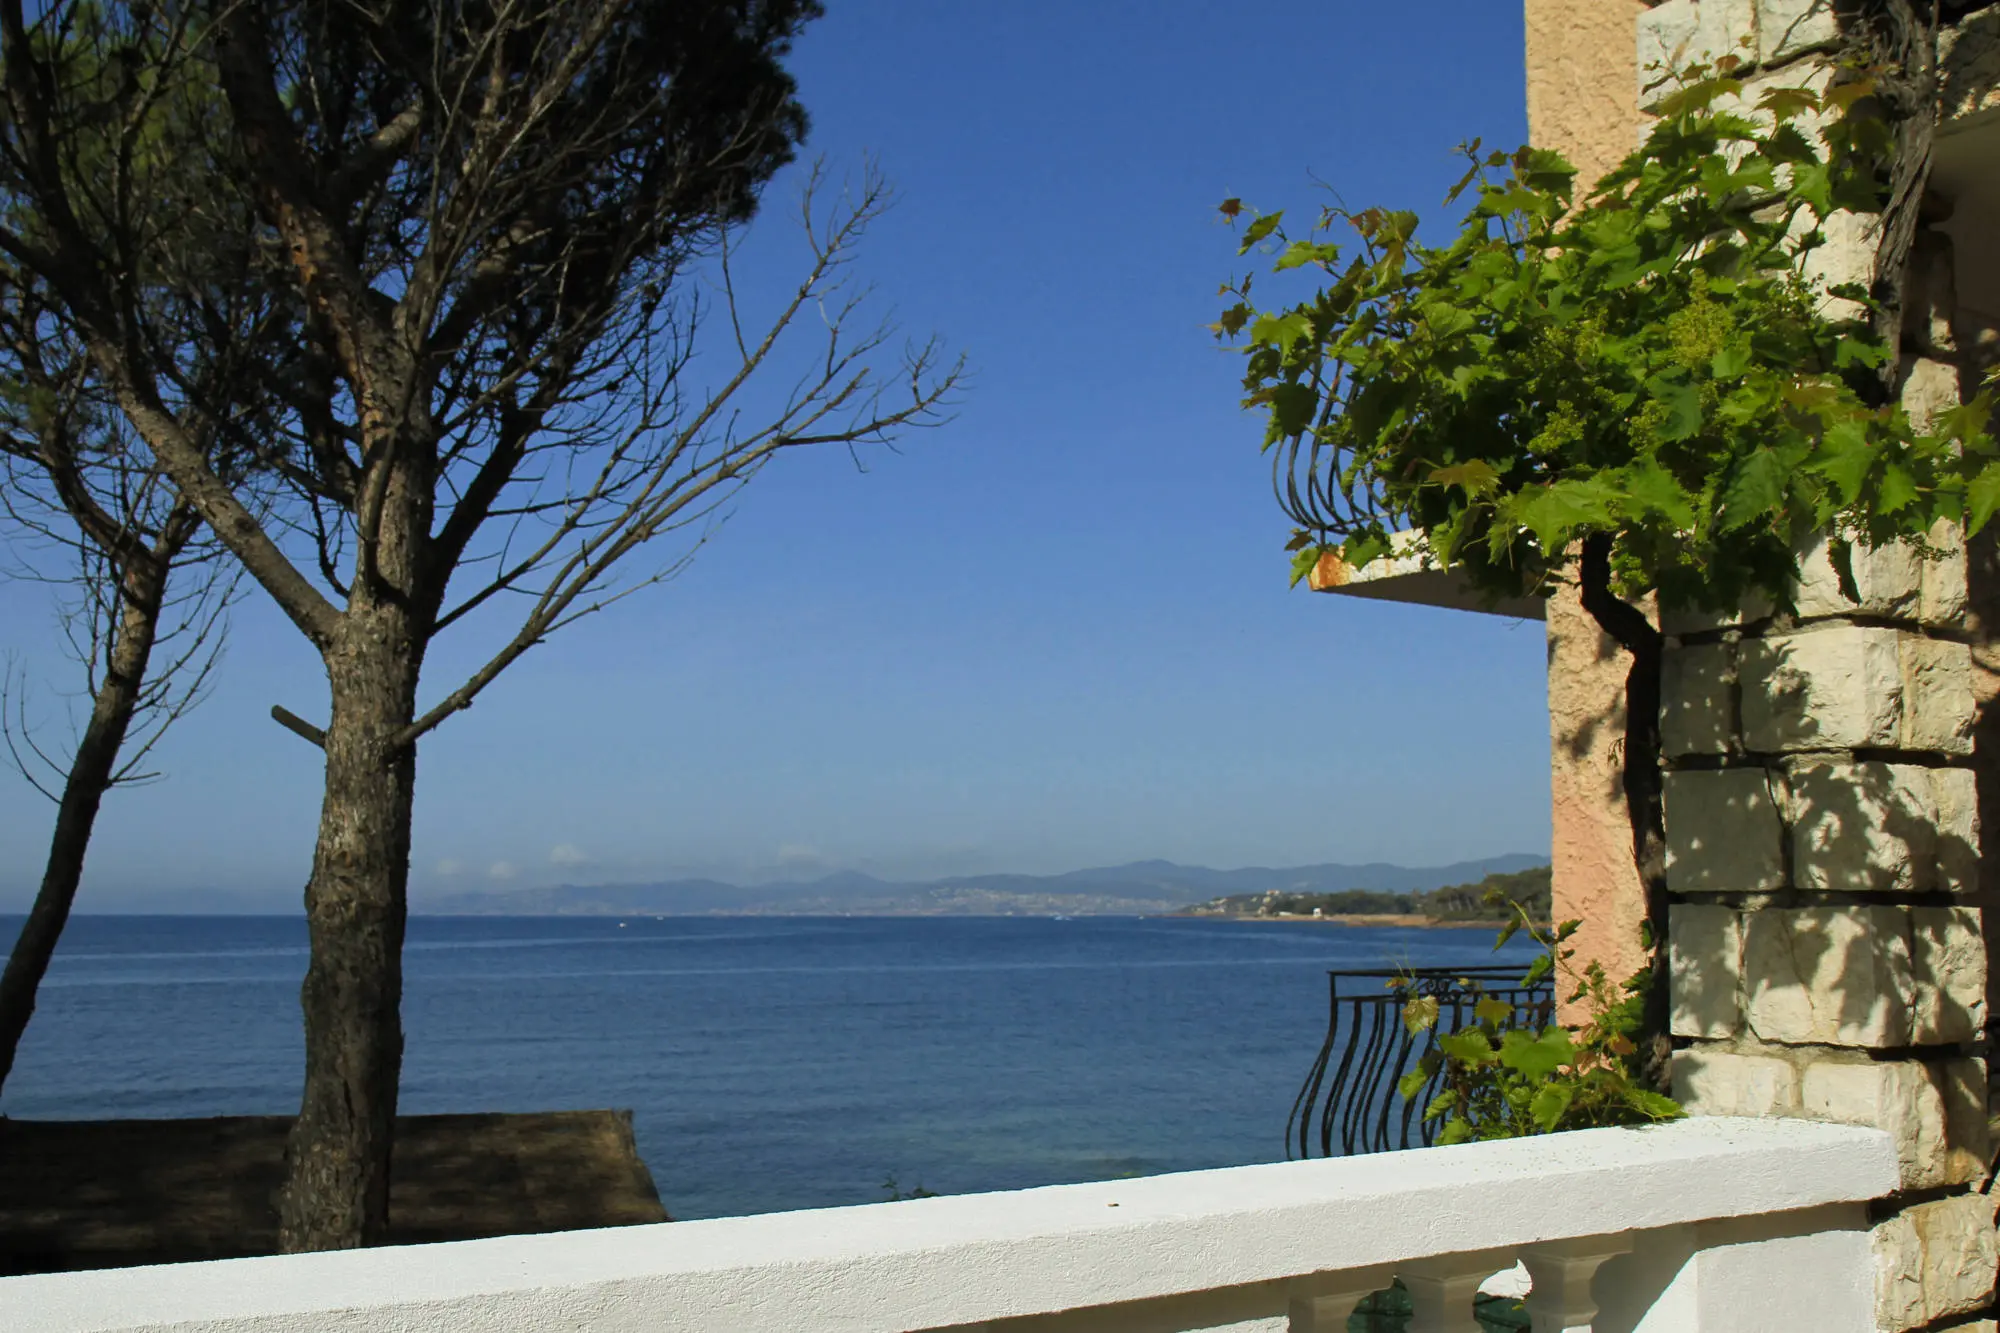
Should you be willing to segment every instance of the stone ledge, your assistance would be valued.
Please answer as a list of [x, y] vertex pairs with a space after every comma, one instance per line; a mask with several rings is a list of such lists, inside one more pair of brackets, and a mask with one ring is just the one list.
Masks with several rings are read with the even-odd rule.
[[1363, 598], [1536, 620], [1546, 619], [1544, 597], [1492, 597], [1474, 587], [1460, 569], [1444, 568], [1429, 549], [1426, 532], [1414, 530], [1391, 534], [1391, 552], [1359, 568], [1348, 564], [1332, 551], [1324, 552], [1308, 573], [1307, 583], [1310, 590]]
[[[1403, 1265], [1449, 1253], [1505, 1248], [1837, 1206], [1842, 1222], [1897, 1185], [1893, 1144], [1878, 1130], [1795, 1121], [1707, 1119], [1348, 1158], [1284, 1163], [1016, 1191], [546, 1236], [519, 1236], [436, 1247], [396, 1247], [0, 1280], [0, 1323], [11, 1333], [251, 1333], [496, 1328], [732, 1329], [732, 1333], [944, 1328], [1269, 1284], [1270, 1308], [1235, 1317], [1284, 1317], [1287, 1282], [1381, 1264]], [[1739, 1291], [1771, 1290], [1769, 1275], [1748, 1274]], [[1862, 1247], [1835, 1281], [1861, 1276]]]

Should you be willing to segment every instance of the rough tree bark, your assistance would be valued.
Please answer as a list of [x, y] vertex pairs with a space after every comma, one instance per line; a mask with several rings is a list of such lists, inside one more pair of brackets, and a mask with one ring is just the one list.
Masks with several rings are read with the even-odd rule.
[[[562, 626], [679, 570], [686, 557], [628, 575], [634, 554], [664, 535], [697, 541], [717, 508], [780, 451], [889, 439], [900, 427], [937, 423], [960, 370], [935, 364], [935, 343], [912, 347], [895, 370], [870, 370], [889, 332], [851, 327], [862, 298], [843, 275], [853, 244], [887, 199], [875, 177], [822, 217], [805, 182], [806, 274], [769, 320], [746, 328], [728, 263], [766, 183], [791, 159], [807, 125], [783, 60], [818, 0], [543, 0], [499, 7], [446, 0], [258, 0], [177, 7], [106, 3], [114, 22], [72, 38], [105, 46], [100, 66], [178, 71], [202, 96], [153, 178], [96, 174], [63, 158], [81, 123], [173, 130], [137, 78], [104, 94], [49, 58], [43, 11], [0, 0], [7, 111], [0, 124], [0, 251], [40, 278], [130, 427], [216, 535], [323, 658], [330, 694], [320, 828], [306, 900], [313, 954], [302, 990], [308, 1072], [280, 1205], [283, 1249], [346, 1248], [384, 1240], [401, 1049], [401, 965], [417, 743]], [[260, 363], [223, 387], [256, 397], [259, 459], [285, 477], [293, 508], [273, 516], [212, 468], [184, 418], [235, 419], [227, 411], [183, 412], [178, 360], [221, 355], [211, 343]], [[467, 678], [419, 711], [419, 679], [431, 641], [506, 594], [523, 610]], [[742, 409], [739, 393], [808, 320], [820, 345], [762, 418]], [[125, 227], [144, 191], [183, 193], [202, 226], [161, 239]], [[249, 270], [276, 313], [261, 322], [216, 311], [205, 272]], [[698, 264], [718, 279], [718, 346], [686, 380], [700, 311], [689, 280]], [[126, 289], [128, 248], [156, 260], [143, 301]]]
[[[424, 559], [431, 525], [430, 487], [424, 466], [414, 462], [386, 483], [376, 515], [377, 540], [357, 570], [338, 630], [323, 654], [332, 705], [324, 736], [325, 782], [315, 859], [304, 897], [312, 952], [300, 996], [306, 1036], [306, 1078], [299, 1114], [288, 1137], [286, 1179], [280, 1198], [280, 1244], [288, 1253], [382, 1243], [387, 1239], [394, 1131], [403, 1047], [400, 1008], [417, 747], [414, 729], [419, 681], [443, 584]], [[406, 384], [411, 370], [406, 360], [384, 352], [375, 359], [382, 385]], [[399, 428], [429, 429], [429, 414], [408, 410]]]
[[385, 1239], [403, 1037], [399, 1015], [417, 745], [404, 738], [414, 718], [421, 643], [409, 633], [405, 613], [391, 607], [350, 619], [327, 659], [332, 705], [325, 737], [325, 787], [312, 872], [305, 892], [311, 956], [300, 995], [306, 1038], [306, 1076], [299, 1114], [289, 1138], [287, 1179], [280, 1200], [280, 1241], [288, 1252], [380, 1243]]
[[1938, 51], [1939, 8], [1935, 0], [1860, 0], [1849, 19], [1849, 38], [1855, 56], [1872, 71], [1875, 87], [1871, 105], [1890, 124], [1893, 146], [1887, 170], [1870, 294], [1874, 302], [1872, 329], [1891, 355], [1872, 376], [1861, 376], [1854, 387], [1875, 407], [1895, 401], [1900, 389], [1902, 334], [1911, 254], [1924, 210], [1933, 161], [1932, 144], [1939, 112]]
[[64, 781], [42, 882], [0, 978], [0, 1088], [10, 1074], [24, 1033], [34, 1013], [38, 991], [65, 928], [81, 882], [84, 863], [103, 796], [113, 786], [121, 752], [137, 708], [151, 658], [168, 580], [168, 561], [136, 558], [119, 575], [119, 631]]

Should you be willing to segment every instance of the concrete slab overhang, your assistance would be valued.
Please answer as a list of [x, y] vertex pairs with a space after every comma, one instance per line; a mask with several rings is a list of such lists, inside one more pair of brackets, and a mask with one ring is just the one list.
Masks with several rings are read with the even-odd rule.
[[1495, 598], [1473, 587], [1460, 570], [1443, 568], [1428, 547], [1427, 532], [1412, 530], [1392, 534], [1391, 553], [1357, 569], [1330, 552], [1324, 553], [1307, 578], [1313, 591], [1535, 620], [1545, 619], [1544, 598], [1539, 596]]

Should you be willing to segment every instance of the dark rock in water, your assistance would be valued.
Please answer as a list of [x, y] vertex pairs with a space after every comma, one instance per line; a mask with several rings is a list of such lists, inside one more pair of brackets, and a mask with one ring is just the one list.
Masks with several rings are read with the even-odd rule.
[[[44, 1121], [0, 1119], [0, 1275], [245, 1257], [277, 1251], [277, 1198], [290, 1116], [142, 1120]], [[669, 1221], [634, 1141], [630, 1111], [593, 1110], [519, 1114], [460, 1114], [398, 1117], [393, 1165], [390, 1244], [410, 1244]]]

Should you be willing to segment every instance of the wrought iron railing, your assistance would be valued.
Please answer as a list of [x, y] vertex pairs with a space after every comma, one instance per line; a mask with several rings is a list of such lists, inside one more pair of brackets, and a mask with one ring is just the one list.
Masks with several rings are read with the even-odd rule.
[[[1424, 1121], [1421, 1110], [1437, 1092], [1442, 1074], [1433, 1077], [1415, 1099], [1403, 1099], [1396, 1085], [1435, 1044], [1438, 1034], [1453, 1032], [1473, 1021], [1473, 1005], [1482, 995], [1510, 1003], [1522, 1019], [1546, 1023], [1553, 1007], [1552, 984], [1546, 981], [1524, 988], [1519, 968], [1483, 967], [1329, 972], [1329, 1018], [1326, 1038], [1293, 1106], [1287, 1125], [1287, 1157], [1344, 1156], [1432, 1145], [1438, 1124]], [[1428, 996], [1439, 1000], [1438, 1023], [1414, 1037], [1403, 1024], [1403, 1011], [1409, 999]]]

